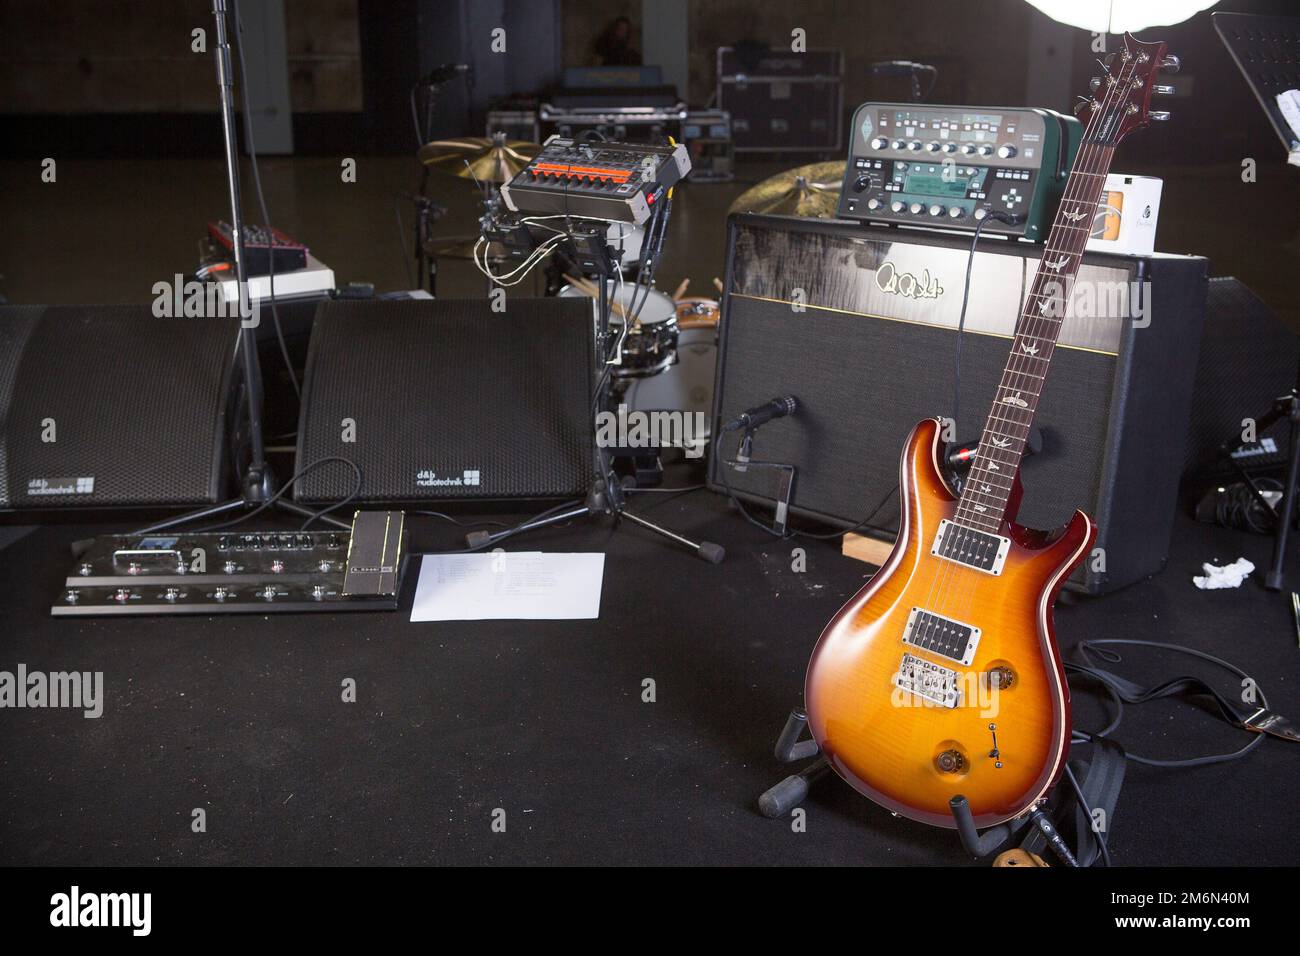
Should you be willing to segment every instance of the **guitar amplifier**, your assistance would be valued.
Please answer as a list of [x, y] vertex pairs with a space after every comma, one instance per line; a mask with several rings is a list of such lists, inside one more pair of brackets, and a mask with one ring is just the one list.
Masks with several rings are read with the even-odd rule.
[[[753, 458], [797, 466], [791, 512], [846, 528], [856, 525], [898, 482], [898, 457], [909, 430], [922, 418], [953, 415], [954, 351], [970, 238], [955, 235], [819, 220], [742, 215], [731, 217], [715, 397], [715, 436], [725, 421], [778, 395], [794, 395], [801, 403], [797, 415], [765, 425], [755, 436]], [[1206, 295], [1206, 259], [1156, 254], [1140, 257], [1086, 253], [1035, 422], [1042, 434], [1042, 450], [1022, 463], [1024, 494], [1017, 521], [1032, 528], [1055, 529], [1081, 507], [1099, 524], [1096, 550], [1067, 583], [1074, 590], [1099, 595], [1159, 571], [1166, 560], [1182, 464]], [[1025, 242], [983, 239], [975, 257], [963, 345], [959, 414], [952, 437], [959, 441], [978, 439], [1002, 371], [1022, 302], [1043, 249]], [[730, 486], [745, 500], [770, 504], [778, 497], [773, 469], [728, 471]], [[892, 537], [900, 525], [896, 495], [878, 512], [868, 527]], [[736, 456], [734, 432], [710, 458], [709, 487], [721, 492], [720, 459]]]

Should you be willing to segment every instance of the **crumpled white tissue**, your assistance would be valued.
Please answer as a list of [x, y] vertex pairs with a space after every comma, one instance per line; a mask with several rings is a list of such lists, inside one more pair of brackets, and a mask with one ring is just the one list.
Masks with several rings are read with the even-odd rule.
[[1193, 577], [1193, 582], [1196, 587], [1202, 589], [1211, 589], [1234, 588], [1239, 587], [1248, 575], [1255, 570], [1254, 564], [1244, 558], [1239, 558], [1236, 562], [1221, 567], [1208, 563], [1201, 565], [1206, 575]]

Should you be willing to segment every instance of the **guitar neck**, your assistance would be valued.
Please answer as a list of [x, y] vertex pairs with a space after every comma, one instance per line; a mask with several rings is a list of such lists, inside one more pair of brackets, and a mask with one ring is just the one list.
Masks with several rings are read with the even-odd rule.
[[1087, 143], [1079, 151], [1043, 251], [1043, 255], [1020, 314], [1010, 352], [958, 504], [957, 521], [996, 534], [1008, 509], [1014, 484], [1067, 309], [1073, 287], [1114, 152], [1114, 147]]

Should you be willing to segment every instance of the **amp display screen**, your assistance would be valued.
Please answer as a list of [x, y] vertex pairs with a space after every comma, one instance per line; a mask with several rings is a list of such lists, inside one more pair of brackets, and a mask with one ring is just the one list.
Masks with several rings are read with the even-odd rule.
[[910, 194], [915, 194], [948, 198], [964, 198], [971, 179], [962, 177], [947, 180], [941, 175], [919, 174], [908, 174], [904, 182], [904, 191]]

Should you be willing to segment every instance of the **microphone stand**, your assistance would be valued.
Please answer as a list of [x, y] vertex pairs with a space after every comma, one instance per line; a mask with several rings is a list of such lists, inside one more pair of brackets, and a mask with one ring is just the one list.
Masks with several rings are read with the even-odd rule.
[[[713, 564], [721, 563], [725, 557], [724, 547], [714, 542], [693, 540], [628, 509], [624, 489], [613, 466], [609, 452], [596, 438], [593, 442], [594, 479], [585, 500], [557, 513], [551, 513], [508, 529], [495, 532], [475, 531], [465, 536], [466, 546], [477, 550], [522, 533], [584, 517], [613, 516], [617, 528], [621, 518], [627, 520], [685, 548], [699, 558]], [[575, 263], [582, 259], [588, 263], [582, 274], [594, 280], [599, 287], [596, 303], [595, 352], [601, 363], [601, 379], [594, 406], [603, 411], [609, 410], [613, 380], [605, 371], [605, 364], [610, 356], [610, 344], [617, 338], [610, 330], [611, 299], [609, 293], [620, 252], [612, 255], [609, 247], [602, 245], [603, 253], [600, 257], [571, 255]], [[659, 227], [666, 225], [667, 207], [671, 200], [666, 199], [655, 215], [664, 217]], [[658, 254], [657, 248], [651, 256], [651, 277]], [[646, 243], [650, 243], [654, 229], [648, 229]], [[634, 321], [630, 314], [624, 322]]]
[[[270, 507], [302, 517], [314, 517], [318, 512], [285, 499], [277, 489], [273, 474], [267, 462], [262, 419], [264, 394], [254, 326], [244, 320], [245, 304], [251, 308], [252, 298], [247, 285], [244, 246], [244, 226], [241, 208], [238, 149], [234, 107], [232, 63], [226, 16], [227, 0], [213, 0], [216, 40], [215, 55], [220, 98], [236, 277], [240, 317], [239, 349], [243, 374], [249, 461], [243, 472], [239, 497], [142, 528], [137, 533], [150, 533], [244, 509]], [[349, 523], [324, 515], [316, 519], [341, 529], [351, 530]]]

